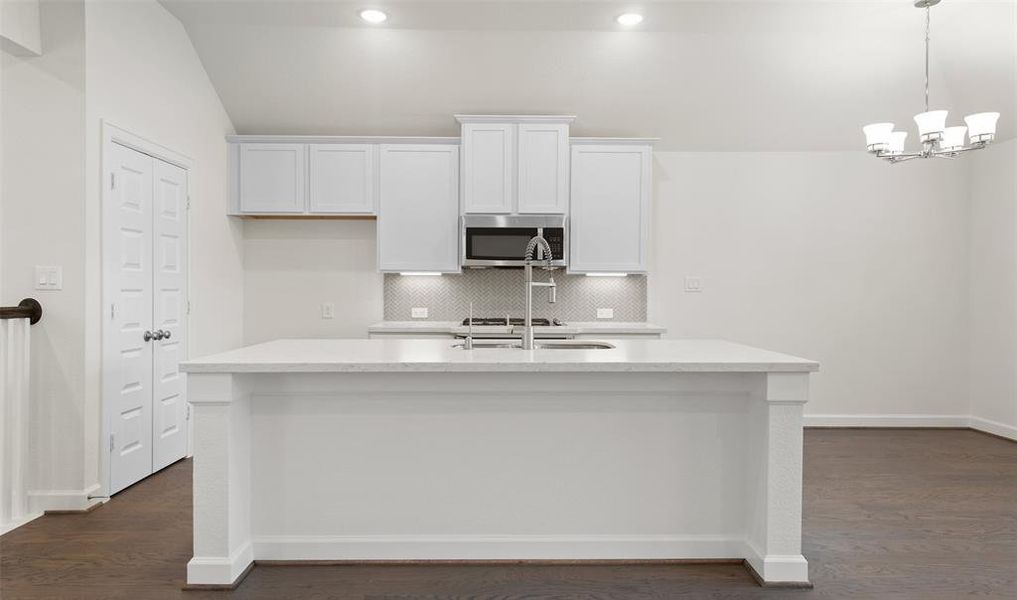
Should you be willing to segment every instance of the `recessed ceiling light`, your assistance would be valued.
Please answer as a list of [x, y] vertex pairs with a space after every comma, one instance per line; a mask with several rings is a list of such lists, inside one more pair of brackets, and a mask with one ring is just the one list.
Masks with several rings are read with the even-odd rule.
[[381, 23], [387, 20], [388, 16], [386, 13], [380, 10], [372, 9], [367, 9], [360, 12], [360, 17], [365, 21], [369, 23], [376, 24]]
[[617, 17], [616, 20], [619, 24], [626, 26], [633, 26], [638, 24], [643, 21], [643, 15], [636, 13], [626, 13]]

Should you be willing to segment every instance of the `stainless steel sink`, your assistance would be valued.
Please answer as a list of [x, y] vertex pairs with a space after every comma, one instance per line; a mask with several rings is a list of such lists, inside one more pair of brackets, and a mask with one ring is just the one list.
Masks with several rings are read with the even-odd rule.
[[[616, 347], [614, 345], [606, 342], [586, 340], [580, 340], [570, 341], [566, 340], [548, 341], [542, 342], [538, 340], [535, 344], [535, 349], [560, 350], [568, 349], [573, 350], [611, 349]], [[503, 342], [489, 342], [474, 340], [473, 345], [473, 349], [522, 349], [521, 343]], [[464, 343], [460, 342], [453, 345], [453, 348], [457, 348], [461, 349], [465, 347]]]
[[536, 349], [563, 349], [582, 350], [605, 349], [614, 349], [614, 345], [606, 342], [585, 340], [578, 340], [574, 341], [536, 342]]

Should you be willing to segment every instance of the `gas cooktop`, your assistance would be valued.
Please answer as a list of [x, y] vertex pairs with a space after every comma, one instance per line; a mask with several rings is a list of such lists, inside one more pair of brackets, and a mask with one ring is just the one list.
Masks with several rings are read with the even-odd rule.
[[[506, 326], [506, 317], [473, 317], [473, 326]], [[531, 322], [533, 326], [560, 326], [564, 324], [559, 319], [533, 318]], [[522, 317], [508, 319], [508, 326], [524, 326], [524, 320]], [[469, 325], [469, 318], [465, 318], [462, 323], [464, 326]]]

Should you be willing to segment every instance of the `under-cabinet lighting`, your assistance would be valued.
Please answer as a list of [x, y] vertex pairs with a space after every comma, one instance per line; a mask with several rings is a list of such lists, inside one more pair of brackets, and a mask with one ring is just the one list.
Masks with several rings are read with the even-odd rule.
[[400, 272], [399, 274], [402, 276], [440, 276], [443, 274], [440, 272]]
[[386, 13], [380, 10], [372, 9], [367, 9], [360, 12], [361, 19], [372, 24], [378, 24], [387, 20], [388, 16]]
[[624, 26], [632, 26], [637, 25], [643, 21], [643, 15], [636, 13], [626, 13], [618, 16], [616, 20], [618, 23]]
[[626, 277], [629, 273], [617, 272], [602, 272], [600, 273], [587, 273], [586, 276], [589, 277]]

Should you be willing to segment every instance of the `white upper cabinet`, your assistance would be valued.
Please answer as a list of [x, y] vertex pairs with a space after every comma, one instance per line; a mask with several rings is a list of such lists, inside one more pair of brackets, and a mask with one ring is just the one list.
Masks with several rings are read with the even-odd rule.
[[464, 123], [462, 129], [464, 213], [513, 213], [514, 183], [514, 168], [515, 136], [514, 125], [499, 123]]
[[456, 115], [462, 126], [463, 213], [489, 214], [565, 214], [568, 210], [569, 170], [569, 125], [575, 118], [570, 116], [546, 116]]
[[576, 273], [616, 272], [643, 273], [647, 271], [647, 250], [649, 235], [649, 218], [652, 180], [651, 173], [652, 151], [649, 145], [573, 145], [571, 155], [571, 196], [570, 253], [569, 272]]
[[569, 125], [560, 123], [519, 123], [518, 128], [518, 194], [517, 213], [540, 213], [563, 214], [567, 212], [569, 189]]
[[451, 144], [383, 144], [380, 148], [379, 171], [378, 258], [379, 270], [390, 272], [425, 271], [436, 272], [459, 272], [459, 146]]
[[375, 210], [375, 189], [377, 144], [311, 144], [308, 148], [309, 170], [309, 212], [313, 214], [373, 214]]
[[253, 144], [240, 144], [239, 153], [239, 171], [237, 196], [239, 200], [239, 211], [243, 213], [283, 214], [304, 213], [306, 205], [306, 171], [305, 166], [306, 146], [302, 144], [281, 143]]

